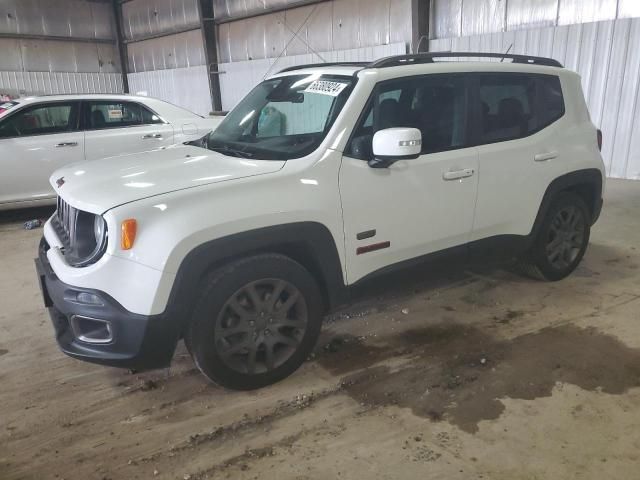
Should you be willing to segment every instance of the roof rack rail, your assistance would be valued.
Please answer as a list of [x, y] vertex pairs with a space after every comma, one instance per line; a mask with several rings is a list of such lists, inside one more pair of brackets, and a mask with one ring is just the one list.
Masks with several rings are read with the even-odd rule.
[[308, 68], [318, 67], [337, 66], [342, 66], [353, 67], [357, 66], [364, 67], [368, 66], [370, 62], [325, 62], [323, 63], [318, 63], [298, 65], [285, 68], [279, 71], [278, 73], [282, 73], [292, 71]]
[[543, 57], [514, 54], [499, 53], [477, 52], [431, 52], [417, 54], [399, 55], [387, 57], [372, 62], [367, 65], [368, 68], [381, 68], [411, 64], [434, 63], [434, 58], [461, 57], [479, 57], [492, 58], [511, 59], [513, 63], [548, 66], [558, 67], [563, 68], [563, 65], [555, 59]]

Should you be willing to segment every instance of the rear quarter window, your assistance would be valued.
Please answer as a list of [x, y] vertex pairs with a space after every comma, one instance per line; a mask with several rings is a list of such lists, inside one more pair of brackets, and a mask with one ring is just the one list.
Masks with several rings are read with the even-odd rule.
[[565, 111], [562, 90], [559, 77], [550, 75], [520, 74], [514, 73], [480, 75], [478, 82], [478, 96], [480, 117], [478, 129], [480, 143], [485, 144], [511, 140], [525, 137], [533, 134], [552, 124], [564, 115]]

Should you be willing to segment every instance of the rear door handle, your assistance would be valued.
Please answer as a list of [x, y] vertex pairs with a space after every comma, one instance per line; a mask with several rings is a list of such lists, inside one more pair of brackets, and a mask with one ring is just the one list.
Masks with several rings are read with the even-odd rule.
[[553, 152], [541, 153], [534, 156], [534, 161], [538, 162], [542, 162], [550, 160], [557, 158], [558, 154], [559, 153], [555, 151]]
[[153, 134], [146, 134], [142, 136], [142, 139], [161, 139], [163, 134], [157, 133]]
[[451, 171], [444, 172], [443, 177], [444, 181], [449, 181], [453, 180], [460, 179], [472, 176], [474, 173], [474, 169], [470, 168], [466, 168], [466, 169]]
[[62, 142], [55, 145], [56, 148], [63, 147], [73, 147], [78, 146], [78, 143], [76, 142]]

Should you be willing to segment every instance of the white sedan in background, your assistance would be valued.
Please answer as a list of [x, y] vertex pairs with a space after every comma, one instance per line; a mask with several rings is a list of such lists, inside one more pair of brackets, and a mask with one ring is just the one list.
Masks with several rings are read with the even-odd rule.
[[49, 184], [49, 178], [54, 171], [63, 166], [71, 163], [104, 158], [106, 163], [109, 157], [152, 150], [174, 144], [198, 139], [214, 129], [221, 122], [222, 117], [205, 118], [182, 108], [160, 100], [143, 96], [90, 94], [86, 95], [65, 95], [30, 97], [0, 103], [0, 210], [27, 207], [55, 203], [55, 195]]

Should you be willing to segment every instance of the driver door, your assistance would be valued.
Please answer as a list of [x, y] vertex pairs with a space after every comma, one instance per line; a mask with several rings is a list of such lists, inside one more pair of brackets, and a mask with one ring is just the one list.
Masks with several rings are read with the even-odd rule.
[[[478, 183], [478, 153], [476, 148], [468, 146], [467, 112], [468, 80], [461, 75], [429, 75], [381, 82], [376, 88], [367, 108], [344, 153], [339, 180], [343, 212], [348, 283], [352, 283], [382, 268], [431, 253], [468, 243], [471, 234]], [[374, 132], [391, 127], [411, 127], [420, 129], [422, 134], [422, 154], [416, 159], [398, 161], [387, 168], [371, 168], [366, 161], [372, 158], [371, 143]]]

